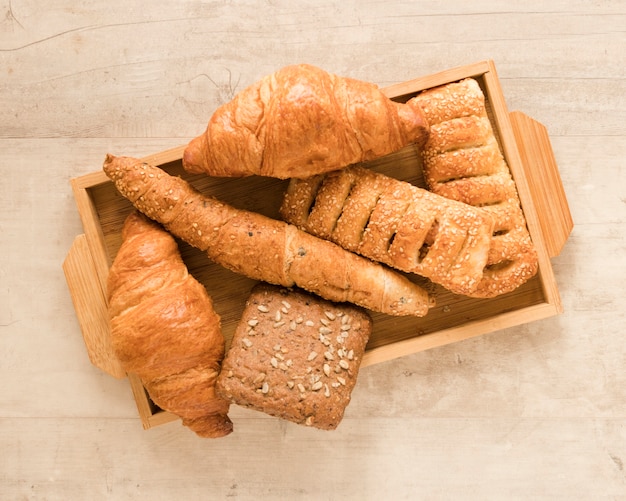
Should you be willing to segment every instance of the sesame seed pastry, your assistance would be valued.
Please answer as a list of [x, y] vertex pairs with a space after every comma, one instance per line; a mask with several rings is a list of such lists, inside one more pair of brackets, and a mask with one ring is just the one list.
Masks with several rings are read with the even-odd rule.
[[229, 402], [216, 395], [215, 386], [225, 348], [219, 317], [205, 288], [189, 274], [173, 237], [156, 223], [135, 211], [130, 214], [125, 221], [122, 233], [123, 241], [111, 267], [107, 283], [108, 307], [113, 348], [124, 369], [140, 378], [152, 400], [160, 407], [181, 417], [183, 423], [201, 437], [216, 438], [230, 434], [234, 428], [227, 414], [230, 406]]
[[422, 146], [428, 135], [428, 125], [417, 103], [396, 103], [384, 95], [376, 85], [335, 75], [311, 65], [300, 64], [287, 66], [249, 86], [216, 110], [210, 118], [205, 132], [190, 142], [184, 152], [183, 167], [191, 173], [205, 173], [212, 176], [236, 177], [258, 175], [285, 179], [295, 177], [301, 178], [338, 169], [354, 163], [374, 159], [398, 150], [412, 143]]
[[129, 199], [142, 213], [164, 225], [170, 232], [193, 246], [205, 252], [212, 261], [249, 278], [287, 287], [297, 286], [332, 301], [353, 303], [374, 311], [394, 315], [425, 316], [434, 302], [426, 291], [402, 275], [388, 268], [345, 250], [334, 244], [306, 233], [289, 224], [256, 213], [237, 209], [200, 193], [184, 180], [137, 159], [108, 155], [102, 168], [123, 196]]
[[279, 210], [284, 220], [308, 232], [336, 243], [344, 248], [397, 269], [426, 277], [457, 294], [470, 294], [476, 289], [482, 278], [488, 255], [493, 225], [492, 217], [483, 210], [458, 202], [452, 201], [406, 182], [398, 180], [359, 166], [350, 167], [304, 180], [291, 179]]
[[424, 176], [430, 190], [444, 197], [480, 207], [492, 214], [495, 226], [487, 264], [483, 278], [473, 296], [478, 297], [493, 297], [514, 290], [535, 275], [538, 269], [537, 253], [530, 236], [512, 175], [499, 146], [486, 110], [484, 94], [476, 80], [468, 78], [460, 81], [424, 91], [410, 100], [417, 102], [424, 111], [430, 126], [430, 135], [422, 151]]
[[296, 289], [288, 289], [262, 284], [253, 289], [235, 332], [216, 385], [218, 393], [230, 402], [299, 424], [327, 430], [335, 429], [342, 420], [356, 382], [361, 362], [372, 328], [372, 320], [364, 310], [353, 305], [332, 303]]

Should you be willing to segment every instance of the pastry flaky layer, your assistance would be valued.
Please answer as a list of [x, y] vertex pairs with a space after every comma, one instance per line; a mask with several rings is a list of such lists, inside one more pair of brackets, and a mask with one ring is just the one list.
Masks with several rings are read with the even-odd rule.
[[537, 273], [538, 267], [537, 253], [528, 231], [515, 184], [509, 168], [501, 151], [486, 110], [484, 95], [476, 79], [466, 79], [424, 91], [411, 100], [417, 102], [425, 114], [430, 126], [430, 135], [422, 150], [424, 176], [429, 189], [436, 194], [471, 205], [481, 207], [492, 215], [495, 226], [484, 276], [473, 296], [480, 297], [491, 297], [511, 291], [523, 284]]
[[240, 92], [234, 99], [218, 108], [210, 118], [206, 131], [190, 142], [184, 153], [183, 165], [189, 172], [232, 177], [257, 175], [281, 178], [305, 178], [315, 174], [335, 170], [357, 162], [371, 160], [398, 150], [412, 143], [422, 145], [428, 136], [428, 125], [417, 103], [396, 103], [384, 95], [376, 85], [332, 74], [314, 66], [302, 64], [284, 67]]
[[291, 179], [281, 207], [281, 216], [287, 221], [308, 232], [334, 242], [347, 249], [400, 270], [424, 276], [458, 294], [469, 294], [476, 290], [482, 278], [487, 261], [493, 227], [492, 217], [483, 210], [439, 196], [428, 191], [359, 166], [350, 167], [304, 180]]
[[372, 328], [372, 320], [364, 310], [353, 305], [332, 303], [297, 289], [288, 289], [262, 284], [253, 289], [236, 330], [217, 382], [217, 392], [231, 402], [293, 422], [326, 430], [334, 429], [340, 424], [356, 383], [361, 362]]
[[122, 235], [123, 241], [109, 272], [107, 287], [112, 344], [116, 355], [127, 372], [136, 374], [141, 380], [153, 401], [160, 407], [181, 417], [183, 424], [200, 436], [213, 438], [225, 436], [232, 432], [233, 426], [228, 416], [229, 402], [215, 394], [215, 386], [225, 348], [218, 315], [213, 308], [213, 304], [204, 287], [191, 276], [182, 260], [175, 239], [157, 224], [137, 212], [133, 212], [126, 218]]
[[404, 276], [388, 268], [345, 250], [334, 244], [304, 232], [286, 222], [272, 219], [260, 214], [234, 208], [211, 197], [204, 196], [181, 178], [172, 176], [154, 166], [133, 158], [107, 155], [103, 168], [122, 195], [129, 199], [142, 213], [164, 225], [167, 230], [196, 248], [206, 252], [211, 260], [235, 272], [257, 280], [288, 287], [297, 286], [331, 301], [350, 302], [374, 311], [395, 315], [424, 316], [434, 304], [427, 292]]

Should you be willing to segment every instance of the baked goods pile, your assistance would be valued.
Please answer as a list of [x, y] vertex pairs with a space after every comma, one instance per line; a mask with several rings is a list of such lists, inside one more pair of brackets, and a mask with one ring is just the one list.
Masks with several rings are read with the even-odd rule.
[[[336, 429], [350, 400], [374, 321], [368, 311], [397, 316], [425, 316], [436, 299], [417, 283], [426, 279], [456, 294], [486, 298], [513, 291], [537, 272], [537, 261], [511, 175], [491, 127], [480, 87], [471, 79], [422, 92], [403, 103], [392, 102], [373, 84], [335, 76], [308, 65], [288, 66], [244, 90], [212, 115], [205, 132], [187, 145], [182, 164], [188, 172], [234, 177], [257, 175], [290, 180], [279, 210], [283, 221], [234, 207], [194, 189], [188, 182], [146, 162], [128, 157], [107, 155], [102, 169], [136, 210], [127, 219], [108, 282], [109, 310], [115, 351], [127, 372], [137, 373], [156, 405], [177, 415], [200, 436], [217, 438], [233, 431], [227, 412], [234, 403], [300, 424], [325, 429]], [[209, 260], [259, 283], [250, 293], [227, 353], [219, 319], [204, 288], [190, 275], [178, 253], [175, 237], [204, 252]], [[371, 170], [362, 162], [382, 157], [411, 144], [422, 154], [427, 190]]]

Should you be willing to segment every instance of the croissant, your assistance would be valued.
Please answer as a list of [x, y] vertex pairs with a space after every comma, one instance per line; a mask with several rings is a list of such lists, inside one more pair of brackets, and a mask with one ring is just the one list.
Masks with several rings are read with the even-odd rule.
[[474, 297], [492, 297], [514, 290], [535, 275], [538, 269], [538, 257], [527, 228], [514, 181], [505, 159], [502, 154], [486, 110], [484, 95], [477, 81], [471, 78], [424, 91], [413, 98], [423, 110], [430, 124], [430, 136], [422, 151], [424, 176], [429, 189], [441, 196], [483, 208], [491, 214], [494, 220], [494, 231], [483, 279], [474, 293]]
[[161, 223], [172, 233], [196, 248], [206, 252], [211, 260], [235, 272], [256, 280], [289, 287], [296, 286], [335, 302], [350, 302], [372, 310], [393, 315], [425, 315], [434, 304], [426, 291], [400, 274], [343, 249], [332, 243], [298, 230], [295, 226], [252, 212], [236, 209], [213, 198], [204, 196], [181, 178], [172, 176], [158, 168], [133, 158], [108, 155], [102, 168], [112, 180], [120, 193], [131, 201], [134, 206], [149, 217]]
[[342, 247], [405, 272], [415, 273], [428, 278], [457, 294], [471, 294], [482, 279], [489, 252], [493, 223], [491, 216], [483, 210], [439, 196], [406, 182], [395, 179], [359, 166], [353, 166], [303, 180], [291, 179], [280, 210], [284, 220], [308, 232], [336, 243]]
[[184, 152], [183, 165], [188, 172], [230, 177], [257, 175], [281, 178], [305, 178], [313, 175], [338, 169], [357, 162], [371, 160], [393, 152], [413, 143], [422, 145], [428, 136], [428, 125], [419, 107], [415, 102], [408, 104], [394, 102], [384, 95], [376, 85], [353, 79], [336, 76], [314, 66], [302, 64], [285, 67], [243, 90], [231, 101], [219, 107], [211, 117], [205, 132], [191, 141]]
[[153, 401], [160, 407], [181, 417], [183, 424], [202, 437], [222, 437], [232, 432], [233, 426], [228, 416], [229, 403], [215, 394], [215, 385], [226, 346], [221, 331], [220, 320], [204, 287], [189, 274], [182, 260], [174, 238], [151, 220], [134, 211], [126, 219], [122, 234], [123, 241], [110, 270], [107, 283], [110, 323], [113, 349], [126, 371], [135, 374], [140, 378]]

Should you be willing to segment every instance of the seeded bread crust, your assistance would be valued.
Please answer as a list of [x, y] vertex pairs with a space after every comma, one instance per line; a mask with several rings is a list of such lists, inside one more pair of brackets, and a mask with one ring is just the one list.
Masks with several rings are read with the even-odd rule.
[[483, 271], [486, 266], [493, 228], [493, 220], [487, 211], [437, 195], [406, 182], [395, 179], [355, 164], [344, 169], [306, 179], [291, 179], [279, 211], [284, 220], [313, 235], [333, 242], [346, 249], [405, 272], [418, 274], [428, 278], [455, 293], [468, 295], [475, 291], [483, 277]]
[[217, 393], [230, 402], [299, 424], [327, 430], [335, 429], [341, 421], [355, 385], [360, 365], [372, 327], [371, 317], [361, 308], [345, 303], [333, 303], [298, 290], [259, 284], [252, 290], [216, 384]]
[[295, 226], [253, 212], [237, 209], [209, 196], [201, 194], [182, 178], [171, 175], [159, 168], [135, 158], [107, 155], [102, 168], [118, 189], [138, 210], [161, 224], [172, 234], [204, 252], [214, 262], [255, 280], [287, 287], [297, 286], [332, 301], [341, 302], [348, 301], [370, 310], [397, 316], [406, 315], [425, 316], [434, 303], [427, 291], [401, 274], [372, 261], [345, 250], [339, 246], [299, 230]]
[[109, 272], [107, 283], [107, 300], [112, 343], [116, 355], [128, 373], [133, 373], [140, 378], [152, 400], [161, 408], [179, 416], [184, 424], [201, 437], [214, 438], [225, 436], [233, 432], [233, 425], [228, 416], [229, 402], [216, 396], [215, 385], [225, 350], [220, 318], [213, 308], [213, 302], [203, 285], [189, 274], [173, 237], [158, 225], [137, 212], [133, 212], [126, 218], [122, 232], [122, 243]]
[[430, 124], [430, 136], [422, 151], [424, 176], [430, 190], [444, 197], [482, 208], [491, 214], [494, 220], [494, 232], [489, 251], [489, 255], [483, 278], [471, 296], [487, 298], [510, 292], [534, 276], [538, 270], [537, 254], [527, 229], [516, 187], [507, 163], [501, 151], [486, 111], [484, 95], [476, 79], [467, 79], [426, 90], [413, 98], [422, 108]]

